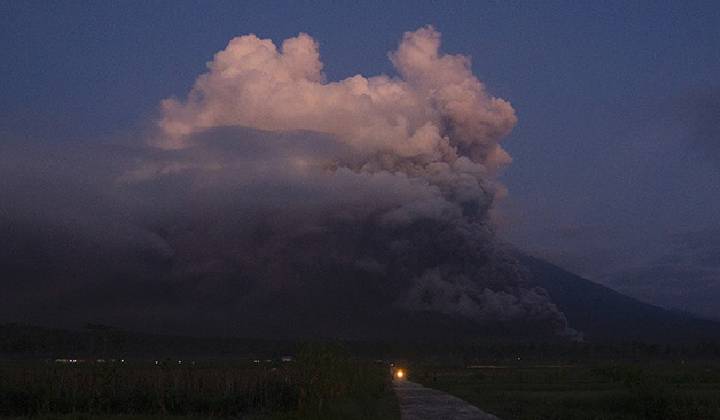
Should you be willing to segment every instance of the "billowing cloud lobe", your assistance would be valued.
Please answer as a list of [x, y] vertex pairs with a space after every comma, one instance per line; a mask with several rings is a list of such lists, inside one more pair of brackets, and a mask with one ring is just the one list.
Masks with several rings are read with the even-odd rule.
[[[167, 288], [174, 296], [155, 306], [127, 297], [135, 314], [140, 304], [151, 317], [182, 323], [183, 312], [197, 320], [242, 323], [241, 332], [254, 322], [277, 329], [278, 333], [312, 331], [330, 335], [340, 329], [372, 334], [348, 327], [349, 320], [368, 320], [372, 315], [431, 313], [479, 324], [501, 321], [547, 325], [550, 331], [565, 332], [565, 319], [542, 289], [528, 286], [523, 271], [494, 237], [490, 216], [494, 200], [505, 192], [494, 176], [511, 159], [499, 144], [517, 122], [510, 103], [489, 95], [480, 81], [472, 74], [468, 57], [440, 53], [440, 34], [429, 26], [405, 34], [397, 50], [388, 55], [399, 76], [352, 77], [336, 82], [325, 81], [318, 43], [305, 33], [284, 41], [279, 48], [271, 41], [251, 35], [234, 38], [223, 51], [217, 53], [185, 99], [163, 100], [159, 128], [143, 151], [121, 158], [111, 156], [115, 173], [98, 181], [103, 209], [138, 241], [154, 252], [152, 262], [139, 262], [153, 290]], [[289, 325], [282, 317], [300, 313], [309, 325]]]

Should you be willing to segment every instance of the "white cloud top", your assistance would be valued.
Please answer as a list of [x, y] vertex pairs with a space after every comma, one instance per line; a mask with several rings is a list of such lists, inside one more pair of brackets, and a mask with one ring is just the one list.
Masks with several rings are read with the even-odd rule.
[[272, 131], [306, 130], [331, 134], [361, 153], [371, 155], [381, 153], [422, 163], [444, 161], [452, 164], [462, 155], [491, 171], [511, 160], [498, 143], [516, 124], [515, 112], [508, 102], [488, 96], [483, 85], [471, 72], [469, 59], [465, 56], [440, 54], [440, 34], [430, 26], [405, 34], [399, 47], [390, 57], [401, 78], [353, 76], [338, 82], [326, 82], [322, 70], [318, 43], [305, 33], [285, 40], [279, 49], [270, 40], [251, 35], [236, 37], [208, 63], [208, 72], [200, 76], [185, 101], [169, 99], [163, 100], [160, 126], [165, 134], [158, 144], [166, 149], [187, 147], [189, 136], [208, 128], [237, 125]]

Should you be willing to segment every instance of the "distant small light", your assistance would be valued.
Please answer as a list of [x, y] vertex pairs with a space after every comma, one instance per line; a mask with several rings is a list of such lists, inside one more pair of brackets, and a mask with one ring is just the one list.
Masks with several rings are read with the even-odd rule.
[[159, 363], [159, 361], [157, 360], [155, 360], [155, 365], [158, 365]]
[[404, 371], [401, 369], [397, 369], [395, 375], [397, 379], [403, 379], [405, 375]]
[[125, 359], [121, 359], [121, 363], [125, 363]]
[[182, 360], [178, 360], [178, 364], [182, 364]]

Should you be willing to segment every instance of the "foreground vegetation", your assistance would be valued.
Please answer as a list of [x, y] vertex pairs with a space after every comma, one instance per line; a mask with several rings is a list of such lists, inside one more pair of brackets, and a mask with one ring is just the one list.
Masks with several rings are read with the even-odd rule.
[[443, 390], [460, 397], [505, 420], [686, 420], [690, 419], [705, 420], [720, 419], [720, 366], [707, 363], [690, 364], [677, 363], [586, 365], [531, 366], [516, 364], [437, 369], [429, 366], [417, 367], [413, 379], [431, 387]]
[[[410, 379], [458, 396], [505, 420], [572, 420], [587, 419], [652, 420], [665, 419], [720, 420], [720, 343], [662, 345], [637, 343], [608, 344], [575, 342], [518, 343], [487, 340], [483, 342], [359, 342], [317, 345], [232, 339], [199, 339], [157, 336], [137, 336], [106, 327], [95, 327], [69, 336], [51, 331], [7, 327], [4, 337], [0, 327], [0, 355], [25, 362], [0, 362], [0, 418], [19, 420], [40, 419], [51, 420], [194, 420], [209, 419], [279, 420], [300, 419], [399, 419], [398, 407], [389, 383], [387, 366], [367, 361], [376, 357], [403, 356], [392, 360], [409, 368]], [[298, 356], [292, 362], [253, 360], [261, 355], [293, 354]], [[53, 358], [71, 355], [97, 362], [57, 363]], [[98, 357], [118, 359], [114, 362], [97, 363]], [[158, 354], [174, 356], [155, 363]]]
[[120, 420], [160, 419], [169, 417], [186, 420], [206, 418], [299, 419], [395, 419], [399, 416], [385, 367], [351, 357], [342, 347], [334, 345], [313, 345], [305, 348], [294, 362], [267, 362], [179, 363], [175, 360], [138, 362], [72, 363], [6, 363], [0, 367], [0, 417], [70, 420], [109, 418]]

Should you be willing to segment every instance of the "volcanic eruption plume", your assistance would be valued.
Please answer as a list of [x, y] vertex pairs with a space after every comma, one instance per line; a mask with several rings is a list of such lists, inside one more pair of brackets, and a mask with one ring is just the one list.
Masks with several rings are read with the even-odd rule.
[[[157, 257], [143, 259], [143, 277], [158, 290], [171, 290], [172, 299], [155, 304], [127, 298], [130, 307], [144, 306], [146, 313], [182, 322], [174, 306], [192, 312], [193, 319], [225, 322], [229, 319], [302, 331], [318, 329], [325, 334], [351, 319], [362, 319], [367, 312], [413, 314], [428, 313], [479, 324], [510, 322], [542, 324], [557, 334], [567, 331], [566, 321], [543, 289], [527, 286], [522, 269], [494, 237], [490, 217], [493, 201], [505, 191], [496, 179], [497, 171], [511, 160], [499, 144], [517, 122], [510, 103], [491, 96], [471, 71], [468, 57], [440, 53], [440, 34], [429, 26], [404, 34], [398, 49], [388, 55], [399, 76], [352, 77], [336, 82], [326, 81], [317, 42], [304, 33], [284, 41], [279, 48], [270, 40], [250, 35], [233, 38], [225, 49], [216, 54], [185, 99], [165, 99], [162, 104], [158, 128], [145, 150], [124, 158], [111, 182], [99, 188], [113, 213], [122, 214], [122, 222]], [[299, 314], [295, 324], [282, 319]]]
[[[326, 82], [317, 42], [305, 34], [285, 40], [278, 49], [272, 41], [251, 35], [234, 38], [208, 65], [208, 72], [199, 77], [186, 100], [168, 99], [162, 102], [160, 147], [171, 149], [203, 147], [203, 134], [216, 127], [240, 126], [273, 132], [305, 131], [314, 141], [305, 140], [302, 150], [288, 150], [288, 145], [278, 146], [268, 139], [265, 176], [253, 170], [253, 183], [274, 186], [298, 194], [294, 199], [275, 205], [258, 200], [251, 205], [256, 213], [273, 214], [268, 242], [282, 265], [294, 260], [296, 265], [348, 265], [393, 279], [392, 283], [400, 283], [396, 304], [410, 310], [426, 310], [462, 316], [481, 321], [545, 317], [563, 327], [562, 316], [541, 290], [523, 288], [521, 275], [509, 257], [497, 248], [488, 219], [494, 198], [504, 190], [493, 178], [498, 169], [511, 161], [499, 143], [517, 121], [510, 103], [488, 95], [483, 84], [472, 74], [467, 56], [440, 54], [440, 34], [430, 26], [405, 34], [397, 50], [388, 54], [400, 78], [354, 76], [338, 82]], [[282, 283], [292, 270], [286, 267], [274, 282]], [[217, 166], [224, 169], [232, 161]], [[248, 178], [238, 177], [240, 185]]]

